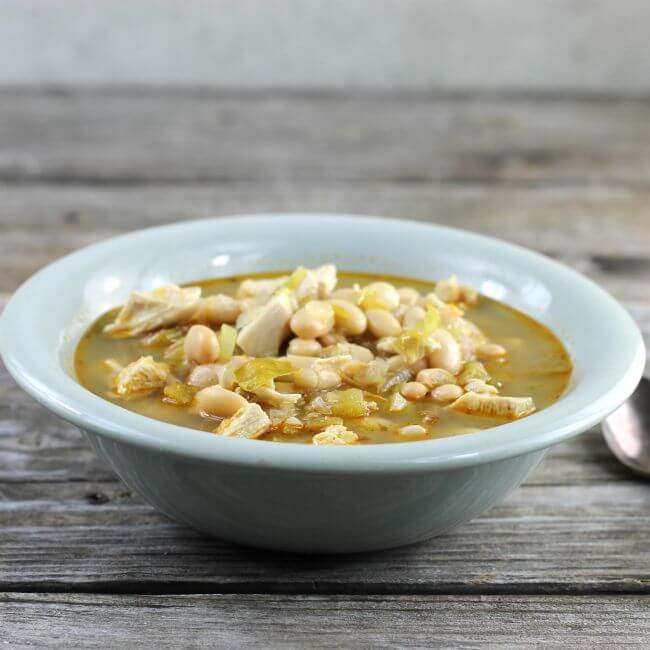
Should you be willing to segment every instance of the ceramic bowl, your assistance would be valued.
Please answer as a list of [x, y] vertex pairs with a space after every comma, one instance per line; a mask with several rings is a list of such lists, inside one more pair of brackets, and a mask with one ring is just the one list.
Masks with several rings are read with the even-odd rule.
[[[592, 282], [544, 256], [497, 240], [457, 230], [413, 222], [343, 215], [275, 214], [192, 221], [140, 231], [80, 250], [39, 271], [14, 294], [0, 319], [0, 349], [8, 370], [26, 391], [53, 412], [84, 431], [99, 454], [129, 486], [168, 516], [218, 538], [253, 546], [303, 552], [339, 552], [368, 551], [412, 543], [450, 530], [500, 501], [536, 467], [550, 446], [585, 431], [618, 407], [638, 384], [646, 356], [639, 330], [624, 309]], [[224, 438], [150, 419], [114, 405], [88, 392], [75, 381], [72, 361], [75, 346], [84, 330], [100, 313], [123, 302], [132, 290], [146, 290], [167, 282], [181, 283], [211, 277], [289, 269], [301, 264], [312, 266], [331, 260], [341, 269], [434, 279], [455, 273], [485, 294], [516, 307], [551, 327], [567, 345], [576, 368], [567, 394], [553, 406], [522, 420], [475, 433], [428, 441], [349, 447], [324, 447]]]

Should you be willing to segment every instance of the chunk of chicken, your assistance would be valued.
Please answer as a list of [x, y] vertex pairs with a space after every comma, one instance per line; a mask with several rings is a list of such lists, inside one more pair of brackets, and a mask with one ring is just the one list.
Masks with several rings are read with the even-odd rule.
[[294, 289], [294, 297], [298, 304], [305, 302], [312, 299], [317, 299], [319, 296], [319, 287], [318, 278], [315, 272], [311, 270], [305, 270], [305, 274], [304, 277], [298, 286]]
[[150, 331], [182, 322], [190, 318], [198, 306], [201, 294], [201, 287], [195, 287], [181, 288], [175, 285], [166, 285], [147, 292], [133, 292], [113, 323], [106, 326], [103, 331], [109, 335], [119, 337], [135, 336]]
[[254, 393], [258, 400], [275, 408], [282, 408], [296, 404], [301, 398], [301, 394], [297, 393], [283, 393], [278, 391], [274, 388], [268, 387], [264, 387], [254, 391]]
[[305, 276], [299, 285], [295, 290], [295, 297], [298, 302], [311, 298], [321, 299], [329, 297], [337, 283], [337, 274], [336, 267], [332, 264], [326, 264], [315, 269], [307, 270]]
[[261, 313], [263, 309], [263, 305], [255, 305], [241, 312], [236, 321], [235, 325], [238, 330], [242, 329], [251, 322]]
[[249, 403], [237, 411], [232, 417], [221, 422], [215, 433], [221, 435], [230, 437], [257, 438], [267, 431], [271, 425], [271, 420], [261, 407], [257, 404], [253, 403]]
[[281, 276], [277, 278], [255, 280], [251, 279], [245, 280], [241, 283], [237, 291], [237, 299], [242, 299], [257, 298], [261, 299], [270, 297], [274, 292], [287, 282], [289, 276]]
[[280, 294], [272, 298], [238, 334], [237, 343], [246, 355], [257, 357], [270, 357], [277, 356], [280, 346], [289, 333], [289, 322], [293, 313], [291, 300], [286, 294]]
[[134, 394], [150, 391], [161, 388], [165, 385], [170, 373], [169, 367], [166, 364], [157, 362], [150, 356], [142, 357], [123, 368], [118, 374], [115, 380], [115, 392], [121, 396], [128, 396]]
[[358, 442], [358, 435], [354, 432], [349, 430], [343, 425], [330, 425], [321, 432], [313, 436], [312, 443], [316, 445], [350, 445]]
[[332, 264], [326, 264], [317, 268], [313, 271], [316, 276], [318, 285], [318, 292], [319, 298], [323, 299], [329, 297], [332, 292], [335, 288], [337, 283], [337, 272], [336, 267]]
[[475, 355], [477, 348], [486, 342], [486, 337], [479, 327], [472, 322], [462, 317], [462, 312], [454, 305], [447, 305], [439, 309], [442, 320], [443, 326], [454, 333], [461, 350], [462, 359], [465, 361], [472, 359]]
[[440, 299], [446, 303], [452, 303], [456, 302], [460, 299], [461, 293], [460, 287], [457, 278], [454, 274], [449, 279], [440, 281], [436, 284], [435, 293]]
[[474, 415], [481, 415], [502, 418], [513, 420], [522, 418], [533, 413], [536, 409], [533, 399], [530, 397], [512, 397], [472, 392], [467, 392], [452, 403], [448, 408], [457, 411]]

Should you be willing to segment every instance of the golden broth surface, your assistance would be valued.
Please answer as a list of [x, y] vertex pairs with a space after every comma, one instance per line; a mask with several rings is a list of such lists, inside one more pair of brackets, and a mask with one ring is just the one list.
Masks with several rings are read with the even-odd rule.
[[[515, 309], [481, 295], [477, 303], [468, 307], [465, 316], [483, 330], [490, 341], [503, 345], [509, 351], [505, 359], [484, 361], [485, 366], [503, 396], [532, 396], [538, 411], [556, 402], [566, 390], [572, 370], [569, 355], [561, 342], [548, 328]], [[91, 392], [133, 412], [170, 423], [211, 432], [217, 427], [218, 420], [204, 417], [186, 408], [164, 403], [159, 392], [127, 399], [120, 398], [111, 391], [112, 374], [103, 361], [112, 358], [124, 366], [142, 356], [151, 355], [157, 360], [162, 360], [162, 350], [143, 345], [141, 338], [113, 338], [102, 334], [103, 327], [114, 320], [118, 308], [101, 316], [83, 336], [76, 351], [75, 364], [78, 381]], [[396, 423], [390, 430], [379, 430], [371, 426], [360, 426], [360, 418], [345, 418], [344, 424], [359, 435], [361, 444], [409, 441], [396, 433], [396, 428], [408, 424], [422, 424], [422, 415], [431, 415], [427, 433], [415, 439], [438, 438], [476, 431], [503, 424], [506, 420], [460, 413], [445, 408], [428, 398], [411, 404], [402, 413], [387, 413], [381, 408], [375, 415]], [[338, 288], [382, 280], [391, 282], [397, 286], [411, 286], [422, 293], [431, 292], [436, 284], [406, 278], [339, 272]], [[241, 276], [190, 283], [202, 288], [204, 296], [219, 293], [234, 295], [241, 281], [248, 278], [273, 277], [279, 273]], [[309, 443], [314, 432], [289, 436], [270, 432], [259, 439]]]

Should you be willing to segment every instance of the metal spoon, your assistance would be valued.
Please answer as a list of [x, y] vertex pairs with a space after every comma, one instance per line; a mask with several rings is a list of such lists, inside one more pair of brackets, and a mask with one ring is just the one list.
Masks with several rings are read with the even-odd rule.
[[610, 449], [621, 462], [635, 471], [650, 478], [650, 380], [643, 378], [631, 397], [602, 423], [604, 437]]

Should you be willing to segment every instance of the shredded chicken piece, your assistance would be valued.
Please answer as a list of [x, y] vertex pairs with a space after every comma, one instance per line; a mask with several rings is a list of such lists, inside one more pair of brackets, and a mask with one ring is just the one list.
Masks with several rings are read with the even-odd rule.
[[536, 408], [532, 397], [515, 397], [501, 396], [481, 393], [467, 392], [452, 403], [447, 408], [457, 411], [469, 414], [504, 418], [512, 420], [522, 418], [529, 415], [534, 412]]
[[296, 404], [302, 397], [300, 393], [283, 393], [278, 391], [274, 388], [264, 387], [253, 392], [260, 401], [275, 408], [282, 408], [286, 406]]
[[467, 361], [475, 357], [477, 349], [487, 341], [486, 337], [480, 329], [472, 322], [462, 317], [458, 317], [454, 320], [455, 332], [460, 347], [463, 360]]
[[[313, 268], [297, 267], [292, 273], [276, 278], [251, 278], [240, 283], [235, 298], [222, 293], [201, 298], [201, 288], [170, 285], [146, 292], [134, 292], [113, 322], [103, 330], [112, 337], [138, 336], [141, 344], [157, 351], [123, 367], [114, 358], [103, 361], [113, 397], [141, 396], [156, 390], [152, 397], [222, 421], [214, 433], [224, 436], [280, 440], [290, 436], [309, 436], [315, 445], [348, 445], [367, 441], [375, 431], [386, 431], [392, 436], [422, 438], [444, 410], [484, 417], [484, 425], [523, 418], [536, 410], [532, 397], [503, 397], [480, 360], [484, 360], [497, 379], [501, 376], [490, 363], [507, 362], [505, 338], [493, 343], [473, 322], [472, 304], [480, 300], [476, 291], [459, 283], [455, 276], [437, 283], [434, 290], [424, 296], [418, 290], [378, 281], [337, 290], [337, 269], [332, 263]], [[399, 427], [420, 400], [420, 421]], [[211, 348], [206, 354], [195, 336], [199, 329]], [[344, 425], [353, 422], [357, 434]], [[440, 423], [445, 433], [452, 424]], [[112, 342], [119, 349], [124, 343]], [[452, 421], [465, 419], [455, 415]]]
[[477, 304], [478, 300], [478, 292], [473, 288], [467, 285], [460, 285], [460, 300], [464, 302], [469, 305]]
[[201, 294], [201, 287], [195, 287], [181, 288], [175, 285], [167, 285], [148, 292], [133, 292], [113, 323], [106, 326], [103, 331], [109, 335], [119, 337], [136, 336], [157, 329], [180, 323], [190, 318], [198, 306]]
[[329, 297], [337, 283], [337, 276], [336, 267], [330, 263], [314, 269], [309, 269], [305, 270], [305, 276], [297, 287], [294, 292], [294, 297], [299, 304], [309, 299], [321, 299]]
[[316, 276], [318, 284], [318, 294], [321, 299], [328, 297], [335, 288], [337, 283], [337, 274], [336, 267], [332, 264], [326, 264], [319, 267], [313, 271]]
[[383, 385], [387, 378], [388, 370], [388, 365], [384, 359], [377, 358], [369, 362], [358, 361], [354, 360], [344, 365], [341, 370], [342, 377], [354, 385], [366, 387], [377, 387]]
[[417, 304], [425, 309], [429, 303], [430, 304], [435, 307], [439, 309], [443, 309], [447, 304], [437, 296], [435, 292], [431, 292], [426, 294], [419, 299]]
[[198, 365], [192, 369], [187, 380], [188, 384], [195, 387], [202, 388], [215, 385], [219, 383], [219, 373], [223, 372], [224, 364], [210, 363], [208, 364]]
[[460, 299], [461, 295], [460, 287], [456, 276], [452, 275], [449, 279], [440, 281], [436, 284], [435, 293], [440, 299], [446, 303], [452, 303], [456, 302]]
[[263, 305], [255, 305], [249, 308], [248, 308], [241, 312], [236, 321], [236, 329], [241, 330], [248, 324], [254, 320], [264, 309]]
[[313, 361], [310, 365], [311, 368], [318, 371], [326, 369], [333, 369], [331, 370], [339, 371], [344, 364], [352, 360], [352, 356], [348, 354], [342, 354], [329, 357], [313, 358]]
[[295, 289], [293, 295], [298, 304], [300, 304], [319, 297], [319, 285], [317, 276], [313, 270], [305, 270], [305, 275], [301, 282]]
[[142, 357], [123, 368], [118, 374], [115, 380], [115, 392], [121, 396], [128, 396], [133, 394], [162, 388], [165, 384], [170, 374], [169, 368], [166, 364], [157, 362], [150, 356]]
[[282, 294], [273, 297], [269, 301], [249, 323], [244, 326], [239, 333], [237, 343], [245, 354], [255, 357], [273, 357], [278, 355], [280, 346], [289, 333], [289, 324], [293, 311], [290, 298], [286, 295]]
[[392, 336], [385, 336], [378, 339], [376, 346], [378, 352], [384, 355], [394, 355], [399, 353], [395, 346], [398, 337]]
[[257, 404], [253, 403], [249, 403], [240, 409], [230, 418], [223, 421], [215, 431], [216, 434], [230, 437], [257, 438], [267, 431], [271, 425], [271, 420], [261, 407]]
[[289, 276], [282, 276], [277, 278], [253, 280], [253, 279], [244, 280], [240, 285], [236, 294], [238, 299], [259, 298], [268, 298], [279, 288], [287, 282]]
[[330, 425], [321, 432], [313, 436], [312, 441], [313, 445], [348, 445], [355, 444], [359, 439], [356, 433], [348, 429], [343, 425]]

